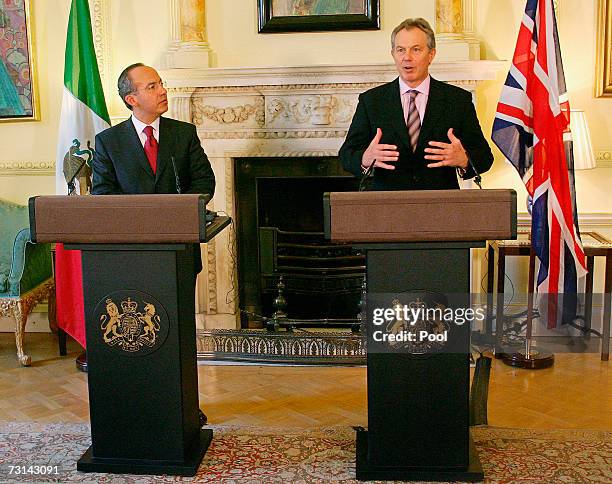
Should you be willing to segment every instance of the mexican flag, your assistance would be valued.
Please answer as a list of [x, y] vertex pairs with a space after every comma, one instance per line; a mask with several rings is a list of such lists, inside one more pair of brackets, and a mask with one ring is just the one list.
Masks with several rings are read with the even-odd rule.
[[[91, 185], [91, 161], [93, 157], [95, 135], [110, 126], [110, 120], [106, 106], [94, 48], [88, 0], [72, 0], [67, 32], [65, 57], [63, 95], [58, 142], [56, 164], [56, 194], [69, 194], [68, 186], [70, 182], [74, 182], [73, 194], [87, 194]], [[59, 243], [56, 250], [55, 271], [56, 275], [57, 315], [58, 325], [85, 347], [85, 338], [81, 259], [80, 251], [66, 251]]]
[[110, 126], [110, 120], [106, 106], [94, 48], [88, 0], [72, 0], [66, 42], [63, 95], [56, 163], [56, 194], [68, 194], [67, 184], [73, 177], [78, 185], [77, 193], [86, 194], [88, 190], [91, 171], [90, 165], [93, 152], [95, 135]]

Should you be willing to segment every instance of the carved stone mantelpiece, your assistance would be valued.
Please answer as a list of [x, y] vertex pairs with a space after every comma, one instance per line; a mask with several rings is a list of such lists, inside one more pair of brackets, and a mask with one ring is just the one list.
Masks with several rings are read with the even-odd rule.
[[[188, 120], [196, 124], [199, 136], [213, 167], [218, 183], [213, 201], [214, 209], [234, 216], [234, 159], [241, 157], [261, 158], [335, 156], [345, 137], [361, 92], [398, 77], [393, 64], [363, 65], [221, 69], [213, 68], [191, 69], [171, 69], [161, 73], [168, 86], [170, 103], [170, 115], [178, 119]], [[228, 230], [216, 237], [214, 246], [210, 245], [203, 251], [206, 273], [199, 278], [198, 305], [200, 312], [232, 315], [236, 313], [237, 304], [235, 236], [233, 230]], [[430, 69], [432, 76], [474, 92], [479, 81], [495, 79], [498, 70], [504, 67], [504, 63], [495, 61], [435, 62]], [[230, 326], [234, 326], [234, 319], [229, 317]]]

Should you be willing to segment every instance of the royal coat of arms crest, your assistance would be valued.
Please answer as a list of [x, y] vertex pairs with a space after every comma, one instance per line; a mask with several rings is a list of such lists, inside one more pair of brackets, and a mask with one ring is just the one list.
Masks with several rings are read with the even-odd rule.
[[106, 313], [100, 316], [101, 323], [100, 328], [103, 332], [103, 341], [110, 346], [117, 347], [124, 351], [132, 353], [137, 352], [144, 348], [150, 348], [155, 345], [160, 326], [160, 317], [156, 312], [156, 308], [153, 303], [145, 302], [141, 312], [138, 303], [129, 297], [120, 303], [121, 311], [115, 302], [110, 298], [106, 298]]

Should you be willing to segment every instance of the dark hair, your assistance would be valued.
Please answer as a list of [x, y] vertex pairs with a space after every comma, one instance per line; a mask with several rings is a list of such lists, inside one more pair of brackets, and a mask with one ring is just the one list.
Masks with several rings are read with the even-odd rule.
[[395, 47], [395, 38], [398, 32], [404, 29], [409, 30], [413, 28], [417, 28], [424, 32], [427, 36], [427, 44], [429, 49], [435, 49], [436, 45], [434, 32], [429, 23], [423, 18], [408, 18], [399, 24], [393, 31], [391, 35], [391, 41], [392, 49], [396, 48]]
[[132, 106], [131, 106], [126, 102], [125, 97], [130, 94], [134, 92], [134, 87], [130, 78], [129, 77], [129, 73], [132, 69], [145, 66], [143, 63], [135, 63], [130, 65], [123, 70], [119, 76], [117, 84], [119, 94], [124, 103], [129, 110], [132, 110]]

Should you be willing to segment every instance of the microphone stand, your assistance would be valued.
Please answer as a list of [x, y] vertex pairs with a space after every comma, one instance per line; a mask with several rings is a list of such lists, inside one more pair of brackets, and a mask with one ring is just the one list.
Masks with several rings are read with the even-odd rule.
[[180, 183], [180, 178], [179, 178], [177, 169], [175, 164], [174, 157], [175, 156], [171, 156], [171, 162], [173, 169], [175, 177], [175, 181], [177, 193], [181, 195], [182, 191]]
[[[181, 194], [182, 190], [179, 177], [177, 168], [175, 162], [174, 156], [171, 156], [171, 163], [174, 171], [177, 194]], [[205, 220], [207, 224], [213, 221], [216, 217], [218, 213], [206, 209]]]
[[477, 170], [471, 159], [468, 156], [468, 162], [470, 166], [475, 173], [476, 174], [473, 179], [476, 184], [479, 188], [480, 189], [482, 189], [482, 184], [481, 186], [482, 179], [480, 174]]
[[375, 167], [376, 160], [375, 159], [363, 174], [360, 181], [358, 189], [359, 192], [363, 191], [366, 187], [367, 183], [366, 183], [368, 179], [370, 179], [373, 175]]

